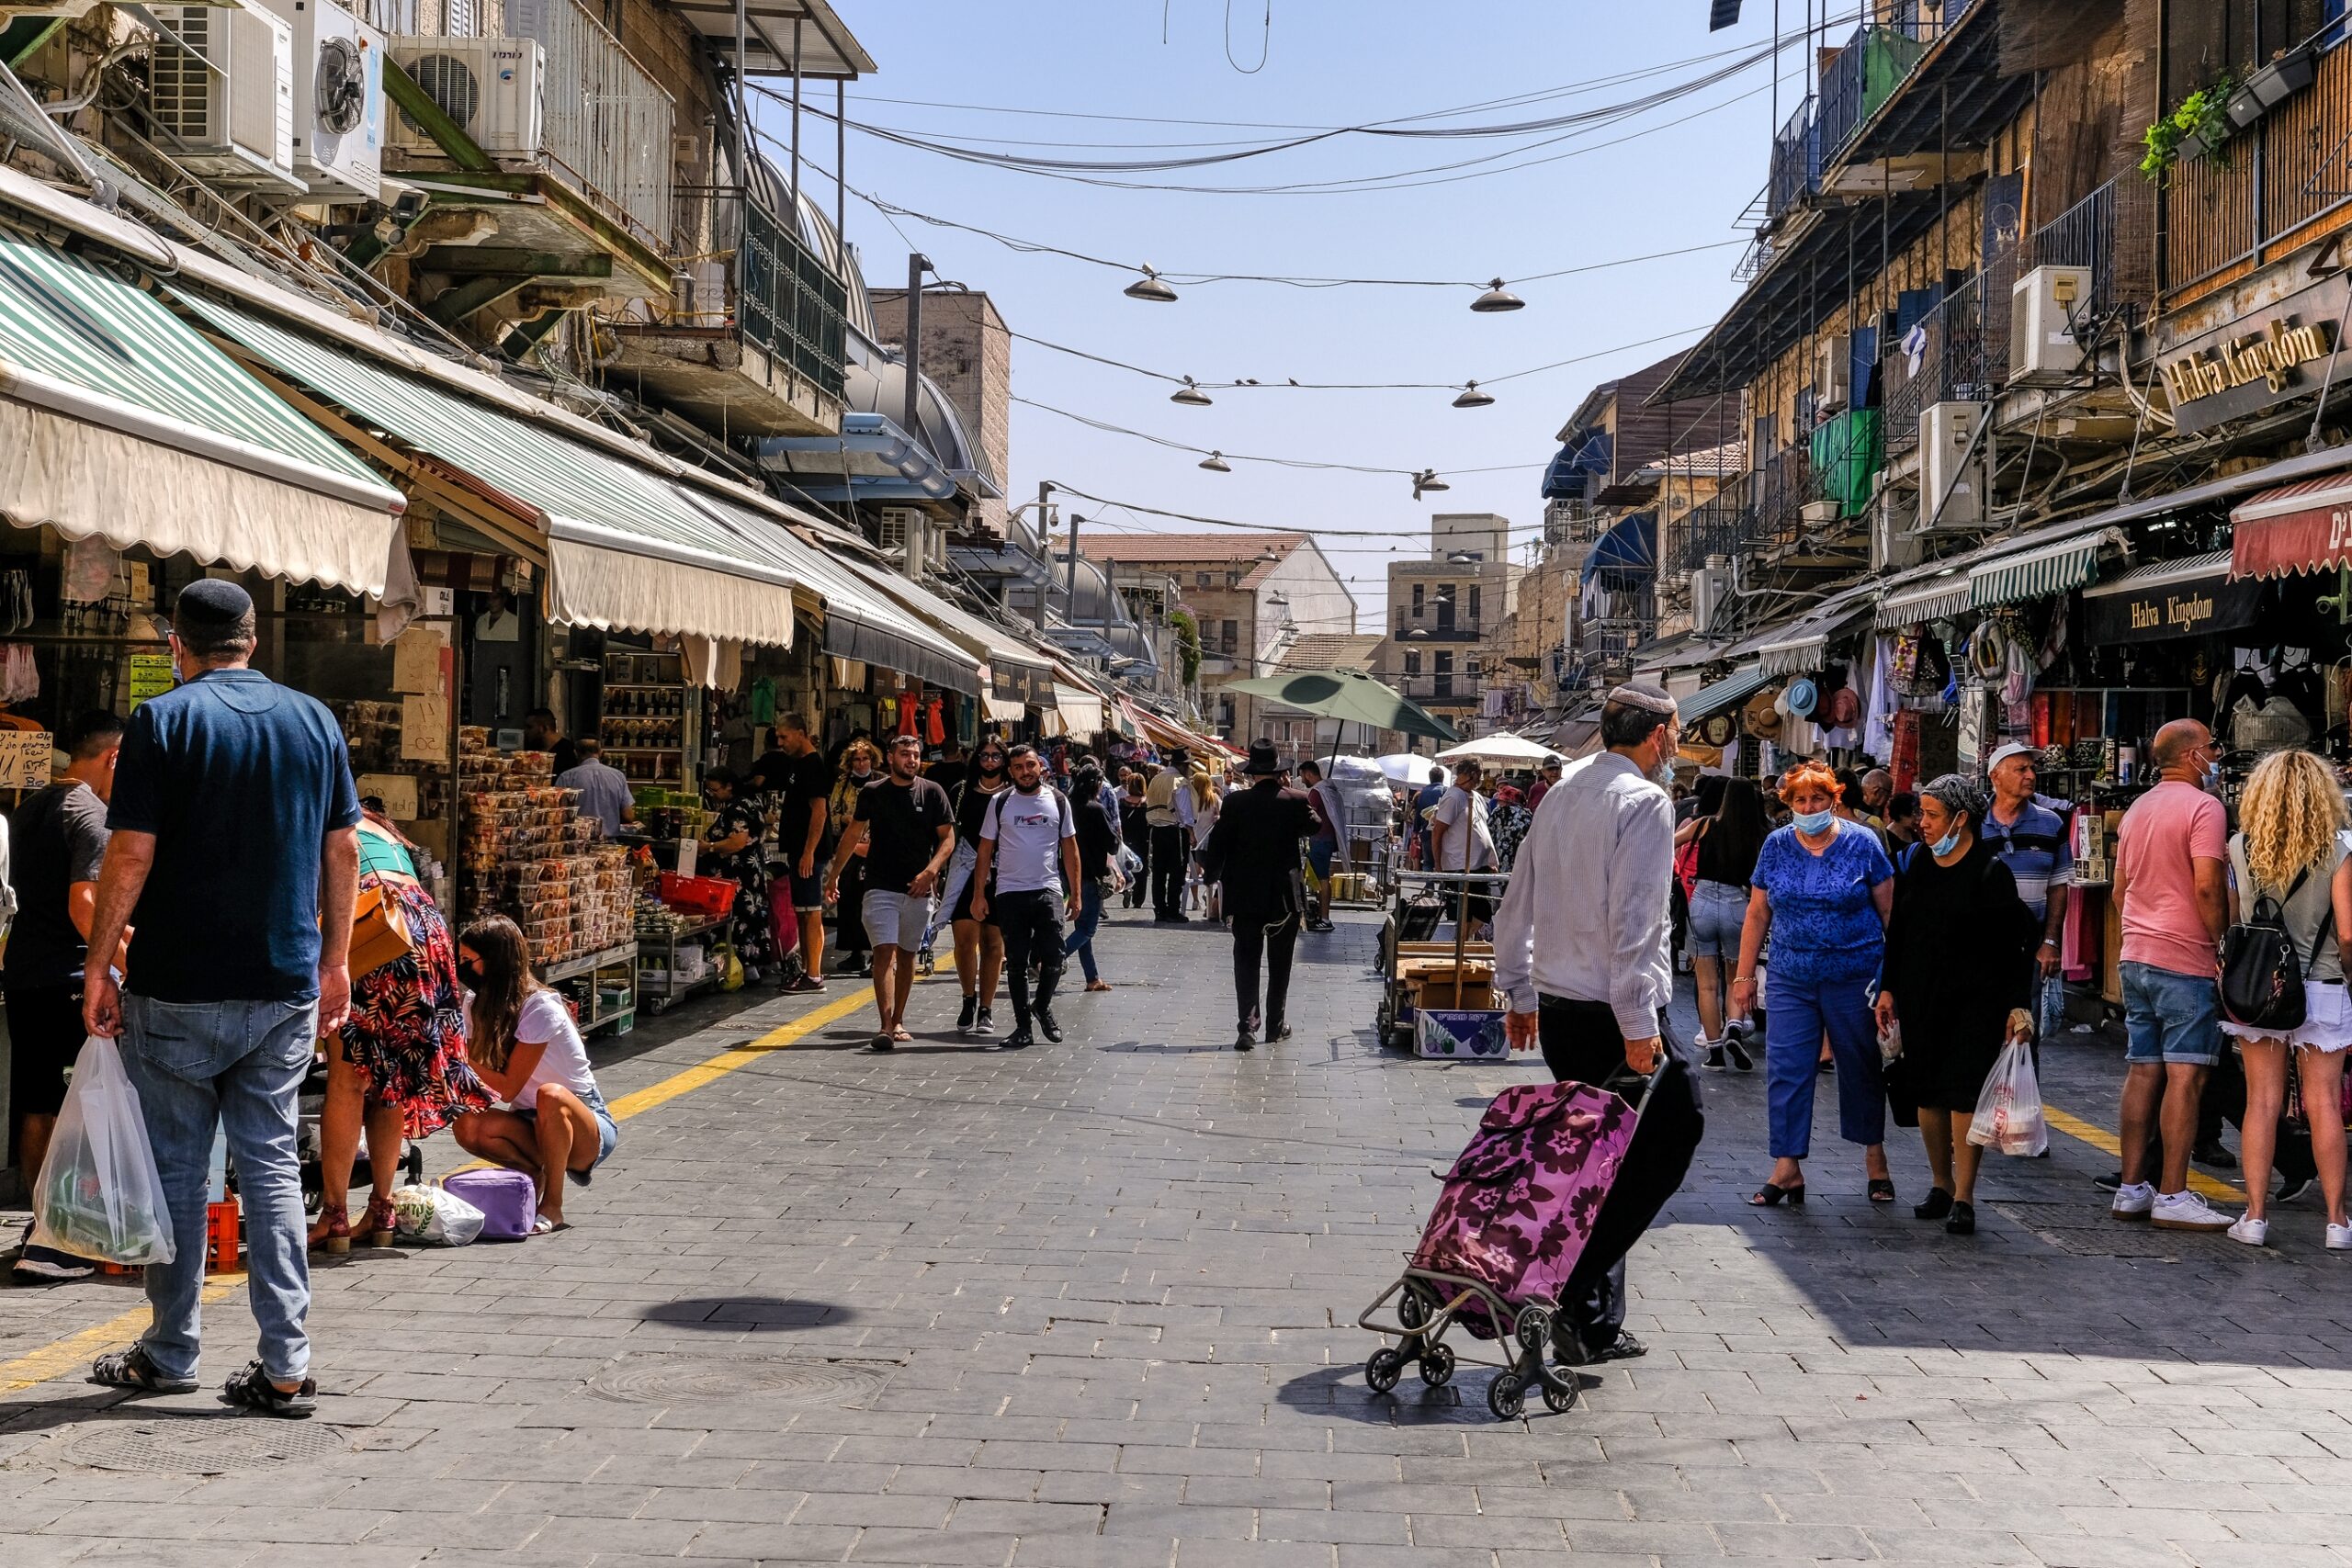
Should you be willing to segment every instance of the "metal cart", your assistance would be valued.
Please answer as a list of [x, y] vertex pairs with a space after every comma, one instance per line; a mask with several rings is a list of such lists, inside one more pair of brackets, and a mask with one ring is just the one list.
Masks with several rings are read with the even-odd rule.
[[[1491, 941], [1470, 941], [1464, 914], [1469, 897], [1475, 893], [1499, 900], [1510, 875], [1501, 872], [1481, 873], [1399, 871], [1395, 874], [1397, 899], [1384, 927], [1380, 943], [1380, 976], [1384, 984], [1374, 1022], [1382, 1043], [1408, 1051], [1416, 1046], [1416, 996], [1432, 982], [1450, 983], [1458, 1011], [1464, 994], [1475, 985], [1493, 986], [1495, 952]], [[1450, 941], [1434, 940], [1437, 928], [1450, 913], [1456, 927]]]
[[[640, 926], [638, 951], [637, 995], [641, 1007], [657, 1017], [683, 997], [719, 985], [724, 972], [715, 964], [700, 976], [682, 981], [678, 973], [678, 950], [681, 943], [716, 931], [726, 924], [724, 917], [684, 921], [656, 931]], [[657, 968], [650, 961], [658, 956], [661, 962]]]
[[[633, 943], [586, 954], [548, 967], [540, 976], [547, 984], [566, 989], [577, 1002], [578, 1026], [583, 1036], [609, 1027], [616, 1033], [628, 1033], [633, 1026], [638, 1004], [638, 976], [641, 943]], [[566, 983], [585, 979], [584, 995]]]

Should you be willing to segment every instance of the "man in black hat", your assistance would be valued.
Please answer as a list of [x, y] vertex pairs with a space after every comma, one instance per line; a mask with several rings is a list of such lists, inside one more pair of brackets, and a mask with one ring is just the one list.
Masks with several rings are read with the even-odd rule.
[[[130, 716], [117, 766], [85, 963], [84, 1022], [91, 1034], [120, 1037], [124, 1066], [138, 1092], [175, 1239], [175, 1258], [144, 1269], [153, 1321], [134, 1347], [96, 1359], [93, 1381], [143, 1392], [189, 1392], [196, 1387], [198, 1307], [207, 1248], [207, 1174], [217, 1127], [235, 1164], [243, 1212], [251, 1309], [259, 1327], [260, 1355], [224, 1385], [228, 1401], [267, 1415], [304, 1417], [316, 1410], [305, 1324], [310, 1299], [297, 1132], [299, 1094], [318, 1036], [342, 1027], [349, 1011], [348, 944], [354, 919], [360, 810], [342, 732], [325, 706], [245, 667], [257, 640], [253, 600], [232, 581], [202, 578], [180, 591], [172, 618], [170, 649], [180, 684]], [[119, 940], [133, 925], [126, 997], [110, 968]]]
[[1221, 884], [1224, 908], [1232, 923], [1238, 1023], [1234, 1049], [1253, 1050], [1260, 1024], [1259, 994], [1261, 955], [1266, 968], [1262, 1035], [1271, 1043], [1292, 1032], [1284, 1020], [1287, 987], [1305, 902], [1301, 857], [1303, 841], [1314, 832], [1314, 817], [1304, 793], [1285, 786], [1285, 771], [1271, 740], [1252, 741], [1243, 773], [1252, 783], [1227, 798], [1215, 826], [1197, 853], [1206, 878]]

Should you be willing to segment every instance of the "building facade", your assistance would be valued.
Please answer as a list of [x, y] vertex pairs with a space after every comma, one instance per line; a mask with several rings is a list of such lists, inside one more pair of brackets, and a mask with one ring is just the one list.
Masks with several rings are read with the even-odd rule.
[[1431, 518], [1430, 556], [1388, 563], [1386, 621], [1376, 665], [1379, 678], [1466, 736], [1501, 727], [1498, 715], [1486, 715], [1486, 671], [1501, 669], [1508, 651], [1505, 630], [1523, 570], [1510, 560], [1510, 520], [1493, 513], [1438, 513]]

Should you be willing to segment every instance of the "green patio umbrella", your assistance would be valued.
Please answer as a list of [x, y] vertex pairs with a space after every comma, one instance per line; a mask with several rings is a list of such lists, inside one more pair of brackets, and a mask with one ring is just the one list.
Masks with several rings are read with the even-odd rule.
[[1351, 669], [1261, 677], [1231, 682], [1219, 690], [1261, 697], [1309, 715], [1451, 742], [1459, 739], [1452, 727], [1374, 678]]

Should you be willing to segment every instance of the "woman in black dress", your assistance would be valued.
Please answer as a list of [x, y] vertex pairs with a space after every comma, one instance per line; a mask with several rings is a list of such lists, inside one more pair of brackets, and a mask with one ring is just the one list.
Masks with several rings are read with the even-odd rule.
[[1920, 840], [1898, 865], [1876, 1009], [1880, 1031], [1900, 1025], [1903, 1082], [1915, 1096], [1934, 1186], [1914, 1213], [1923, 1219], [1943, 1219], [1951, 1235], [1973, 1234], [1973, 1197], [1981, 1152], [1967, 1137], [1981, 1091], [2009, 1033], [2011, 1012], [2028, 1005], [2033, 949], [2041, 933], [2005, 863], [1973, 831], [1984, 807], [1980, 786], [1958, 774], [1947, 774], [1920, 791]]

